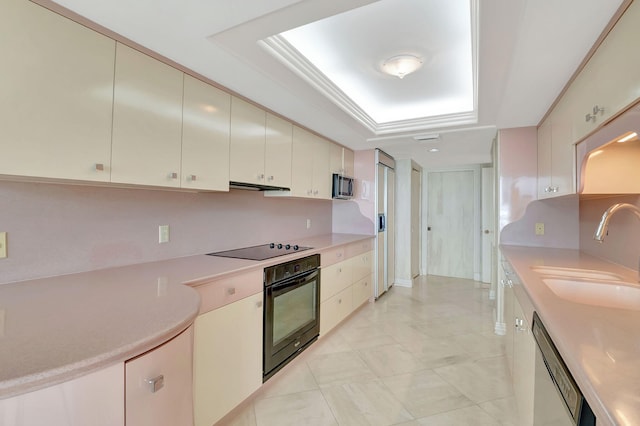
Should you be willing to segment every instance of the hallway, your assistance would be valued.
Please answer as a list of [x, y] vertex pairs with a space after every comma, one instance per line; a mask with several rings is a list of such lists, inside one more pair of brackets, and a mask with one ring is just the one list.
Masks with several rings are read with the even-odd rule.
[[249, 400], [236, 410], [226, 424], [237, 426], [332, 425], [433, 425], [516, 426], [515, 406], [504, 350], [504, 338], [493, 333], [493, 301], [488, 300], [488, 290], [475, 281], [454, 278], [422, 276], [412, 289], [395, 287], [374, 304], [367, 304], [326, 337], [322, 338], [274, 377]]

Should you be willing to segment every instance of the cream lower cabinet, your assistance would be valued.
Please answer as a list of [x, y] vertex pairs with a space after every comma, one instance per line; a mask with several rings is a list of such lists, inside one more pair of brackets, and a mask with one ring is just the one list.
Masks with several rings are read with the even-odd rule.
[[0, 160], [0, 174], [20, 176], [108, 182], [111, 157], [111, 129], [115, 48], [115, 41], [33, 3], [25, 0], [4, 0], [1, 7], [0, 20], [3, 35], [0, 39], [0, 55], [4, 64], [0, 81], [0, 138], [2, 145]]
[[211, 426], [259, 388], [262, 384], [262, 375], [263, 293], [261, 292], [204, 313], [196, 318], [195, 325], [194, 373], [195, 426]]
[[519, 425], [525, 426], [533, 424], [534, 385], [535, 379], [535, 358], [536, 344], [531, 329], [531, 324], [528, 323], [523, 310], [517, 298], [513, 298], [513, 306], [514, 322], [513, 353], [513, 379], [514, 393], [518, 409]]
[[116, 53], [113, 119], [112, 160], [111, 181], [117, 183], [172, 187], [180, 187], [183, 81], [184, 73], [118, 42]]
[[144, 354], [125, 363], [126, 384], [125, 389], [126, 413], [126, 426], [193, 426], [193, 325], [179, 335], [168, 342]]
[[363, 304], [369, 300], [373, 294], [372, 285], [372, 261], [371, 241], [367, 240], [366, 242], [355, 243], [329, 250], [321, 255], [321, 261], [323, 265], [321, 271], [320, 334], [321, 338]]
[[84, 426], [88, 425], [97, 426], [124, 426], [125, 405], [123, 396], [124, 382], [124, 364], [120, 363], [112, 366], [63, 383], [11, 398], [0, 400], [0, 425], [7, 426]]

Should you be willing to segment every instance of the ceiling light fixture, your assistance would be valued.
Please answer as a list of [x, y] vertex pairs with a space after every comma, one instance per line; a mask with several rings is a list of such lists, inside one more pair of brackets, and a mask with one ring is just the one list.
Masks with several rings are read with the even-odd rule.
[[401, 79], [410, 74], [418, 70], [423, 64], [423, 60], [416, 56], [408, 54], [403, 54], [392, 57], [384, 61], [381, 68], [384, 73], [397, 77]]

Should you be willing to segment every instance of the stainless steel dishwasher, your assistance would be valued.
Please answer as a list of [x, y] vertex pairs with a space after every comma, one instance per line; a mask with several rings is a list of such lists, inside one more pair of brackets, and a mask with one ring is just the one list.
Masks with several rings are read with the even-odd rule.
[[595, 426], [596, 422], [595, 416], [570, 373], [557, 350], [538, 315], [534, 311], [532, 331], [537, 344], [535, 368], [534, 407], [534, 426]]

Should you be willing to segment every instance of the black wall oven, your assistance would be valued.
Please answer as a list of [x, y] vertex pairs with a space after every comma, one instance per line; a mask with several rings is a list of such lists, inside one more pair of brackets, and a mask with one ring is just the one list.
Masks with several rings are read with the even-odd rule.
[[264, 320], [263, 383], [317, 339], [319, 334], [320, 274], [320, 255], [316, 254], [264, 269]]

